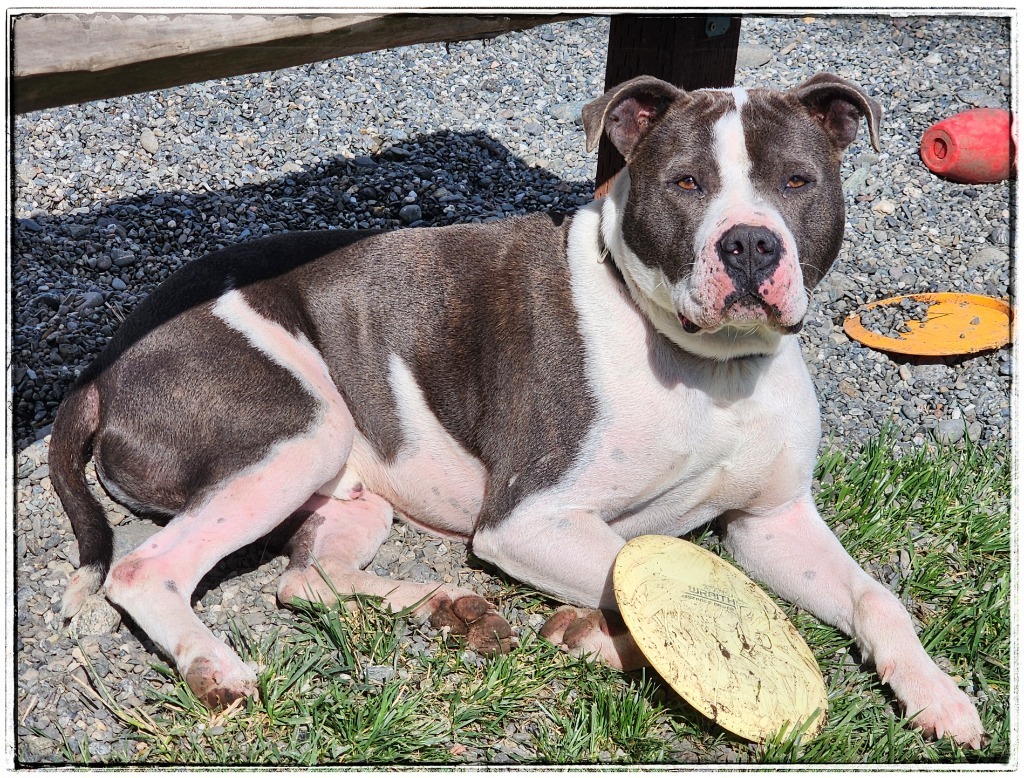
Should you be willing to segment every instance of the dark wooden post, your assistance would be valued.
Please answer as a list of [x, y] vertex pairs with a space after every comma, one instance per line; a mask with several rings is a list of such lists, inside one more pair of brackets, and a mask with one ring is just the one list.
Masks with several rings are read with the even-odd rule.
[[[611, 17], [605, 85], [607, 89], [638, 75], [652, 75], [685, 89], [708, 87], [728, 87], [733, 85], [741, 21], [739, 16], [714, 16], [710, 15], [678, 16], [665, 15], [653, 16], [618, 15]], [[599, 146], [596, 196], [601, 196], [606, 192], [612, 177], [624, 166], [624, 159], [604, 136]]]

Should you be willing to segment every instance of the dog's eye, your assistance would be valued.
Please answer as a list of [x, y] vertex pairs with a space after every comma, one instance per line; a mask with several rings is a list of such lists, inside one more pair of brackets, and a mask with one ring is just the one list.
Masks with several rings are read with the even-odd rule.
[[794, 175], [789, 178], [786, 183], [786, 189], [797, 189], [805, 186], [809, 183], [809, 180], [799, 175]]
[[685, 176], [677, 181], [677, 185], [682, 189], [688, 191], [696, 191], [700, 189], [700, 186], [693, 176]]

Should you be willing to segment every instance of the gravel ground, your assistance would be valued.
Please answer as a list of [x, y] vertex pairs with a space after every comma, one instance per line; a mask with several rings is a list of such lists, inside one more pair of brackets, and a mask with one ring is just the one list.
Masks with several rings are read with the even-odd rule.
[[[13, 274], [15, 307], [12, 362], [16, 463], [17, 730], [19, 759], [26, 764], [62, 761], [62, 740], [75, 743], [87, 734], [95, 757], [134, 753], [122, 727], [81, 692], [82, 660], [89, 658], [120, 701], [133, 704], [162, 679], [150, 669], [154, 648], [97, 596], [73, 626], [84, 637], [79, 650], [56, 613], [68, 573], [78, 561], [69, 526], [51, 491], [44, 438], [62, 393], [141, 297], [181, 264], [225, 245], [270, 233], [300, 229], [441, 224], [492, 219], [542, 209], [573, 210], [591, 198], [597, 155], [585, 155], [579, 108], [602, 91], [608, 21], [596, 18], [543, 27], [485, 42], [418, 46], [19, 116], [15, 121]], [[862, 130], [843, 167], [848, 207], [847, 241], [831, 275], [820, 286], [801, 338], [821, 400], [825, 437], [850, 447], [889, 424], [907, 449], [938, 440], [992, 442], [1009, 437], [1010, 355], [1008, 349], [964, 359], [910, 360], [872, 351], [848, 339], [840, 328], [846, 315], [866, 302], [902, 292], [954, 290], [1008, 297], [1010, 290], [1010, 187], [1006, 184], [966, 186], [932, 177], [917, 156], [918, 141], [930, 123], [974, 106], [1006, 107], [1010, 89], [1009, 21], [983, 17], [908, 18], [828, 16], [744, 20], [737, 84], [791, 87], [816, 72], [829, 69], [862, 84], [884, 107], [881, 154], [872, 151]], [[197, 611], [214, 629], [224, 631], [229, 616], [238, 616], [258, 633], [286, 624], [291, 616], [275, 607], [276, 579], [285, 562], [249, 548], [223, 563], [206, 579]], [[455, 580], [487, 595], [495, 583], [466, 562], [465, 548], [398, 526], [373, 563], [379, 571], [424, 580]], [[110, 503], [120, 548], [131, 548], [154, 528]], [[509, 614], [515, 630], [538, 626], [520, 614]]]

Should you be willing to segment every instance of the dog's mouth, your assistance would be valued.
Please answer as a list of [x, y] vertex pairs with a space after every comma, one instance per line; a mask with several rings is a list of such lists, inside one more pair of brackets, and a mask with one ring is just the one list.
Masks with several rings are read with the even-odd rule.
[[694, 321], [681, 312], [677, 312], [677, 318], [684, 332], [692, 335], [707, 331], [716, 331], [729, 324], [744, 326], [766, 325], [771, 329], [784, 334], [795, 334], [801, 331], [803, 324], [803, 318], [793, 324], [784, 324], [781, 320], [780, 312], [757, 295], [749, 294], [730, 302], [727, 306], [720, 321], [712, 326], [703, 326]]
[[684, 331], [689, 334], [698, 334], [703, 328], [691, 320], [681, 313], [678, 313], [678, 318]]

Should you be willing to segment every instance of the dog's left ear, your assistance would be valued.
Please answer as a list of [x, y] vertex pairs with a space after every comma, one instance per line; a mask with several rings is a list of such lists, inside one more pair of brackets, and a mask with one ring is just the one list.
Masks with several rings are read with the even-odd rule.
[[603, 96], [584, 106], [582, 113], [586, 137], [586, 146], [588, 153], [598, 145], [602, 131], [606, 131], [613, 144], [627, 161], [636, 145], [649, 131], [654, 124], [674, 101], [686, 95], [684, 91], [662, 80], [649, 76], [641, 76], [625, 82], [606, 92]]
[[876, 152], [880, 150], [879, 141], [880, 105], [868, 96], [862, 88], [844, 79], [829, 73], [822, 73], [814, 76], [792, 90], [791, 94], [810, 111], [813, 118], [821, 124], [840, 149], [844, 149], [855, 139], [861, 115], [867, 119], [871, 143]]

